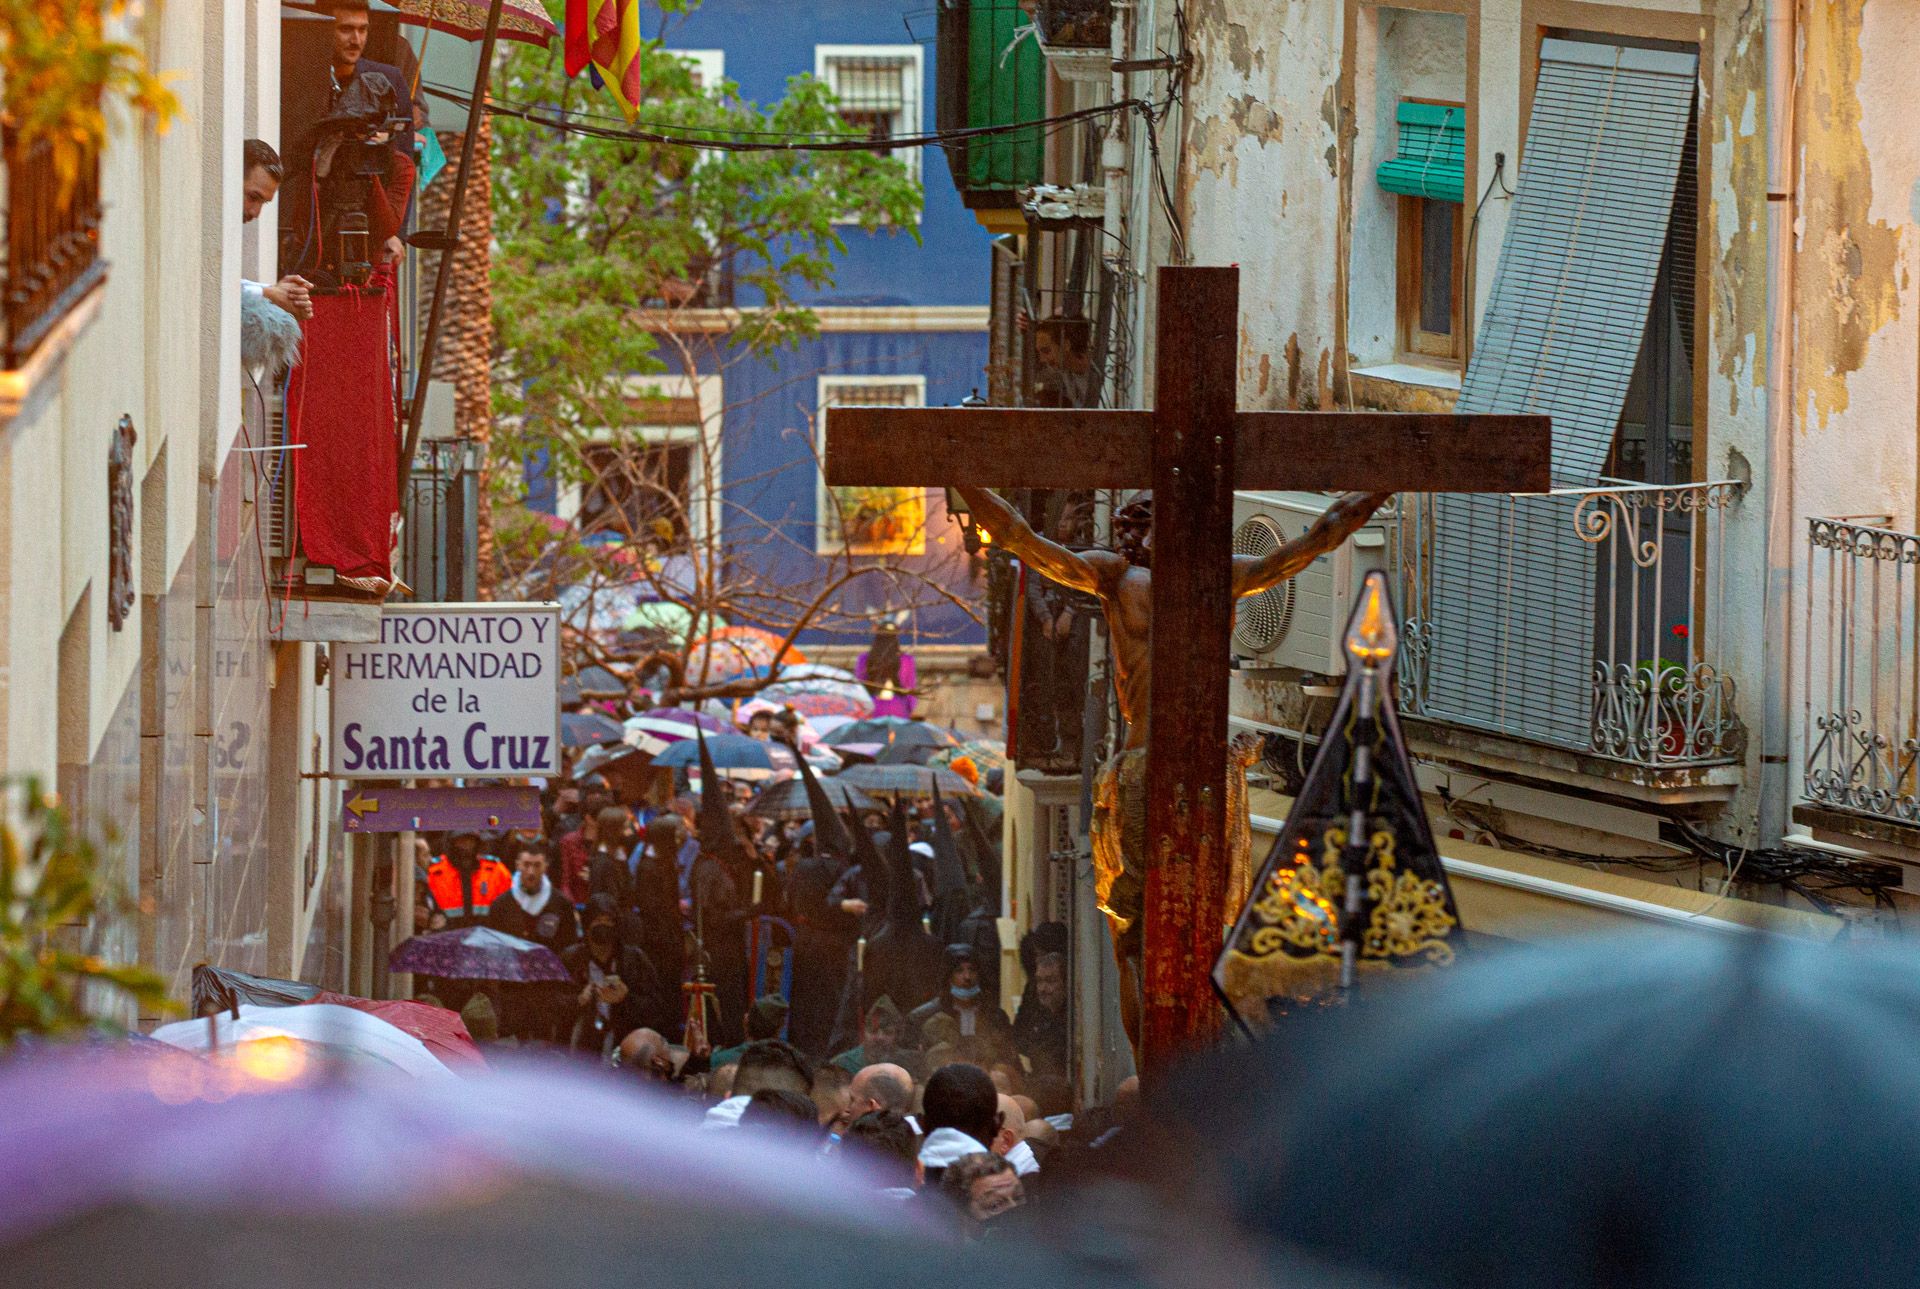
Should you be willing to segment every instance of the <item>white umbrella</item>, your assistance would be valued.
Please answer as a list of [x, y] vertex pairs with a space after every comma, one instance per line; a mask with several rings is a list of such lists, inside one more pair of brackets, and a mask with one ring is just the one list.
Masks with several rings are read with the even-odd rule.
[[351, 1063], [394, 1069], [419, 1078], [453, 1078], [452, 1072], [417, 1038], [375, 1015], [336, 1004], [310, 1004], [297, 1007], [274, 1007], [242, 1003], [238, 1020], [224, 1010], [213, 1018], [214, 1034], [210, 1037], [208, 1020], [198, 1019], [171, 1023], [154, 1030], [152, 1038], [183, 1050], [205, 1052], [215, 1045], [224, 1052], [255, 1041], [294, 1039], [304, 1046], [322, 1049], [324, 1055], [347, 1058]]

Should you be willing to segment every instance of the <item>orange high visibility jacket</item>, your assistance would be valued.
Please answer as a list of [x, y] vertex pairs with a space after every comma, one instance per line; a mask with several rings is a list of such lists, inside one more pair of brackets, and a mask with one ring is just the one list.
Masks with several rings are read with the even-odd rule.
[[470, 905], [463, 875], [447, 856], [442, 855], [429, 866], [427, 873], [429, 892], [437, 908], [452, 920], [473, 920], [484, 918], [494, 900], [506, 896], [512, 881], [512, 873], [500, 861], [484, 855], [480, 856], [472, 875]]

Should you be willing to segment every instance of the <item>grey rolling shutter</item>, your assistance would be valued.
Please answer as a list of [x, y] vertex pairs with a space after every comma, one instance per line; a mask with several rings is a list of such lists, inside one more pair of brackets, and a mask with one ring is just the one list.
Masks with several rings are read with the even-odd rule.
[[[1456, 408], [1461, 413], [1547, 413], [1553, 418], [1553, 474], [1558, 487], [1596, 484], [1605, 466], [1641, 343], [1667, 232], [1694, 99], [1698, 59], [1691, 54], [1546, 39], [1513, 209], [1491, 296]], [[1526, 738], [1579, 747], [1591, 742], [1595, 685], [1596, 548], [1577, 539], [1571, 498], [1434, 497], [1428, 713]]]

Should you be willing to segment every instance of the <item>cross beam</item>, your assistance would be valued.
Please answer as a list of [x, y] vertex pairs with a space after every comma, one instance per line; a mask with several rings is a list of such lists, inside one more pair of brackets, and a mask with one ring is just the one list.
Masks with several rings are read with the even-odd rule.
[[1491, 492], [1546, 491], [1550, 486], [1548, 417], [1236, 411], [1239, 300], [1237, 268], [1159, 269], [1155, 410], [1093, 410], [836, 408], [828, 418], [825, 469], [829, 485], [841, 486], [962, 484], [1030, 488], [1154, 488], [1151, 609], [1153, 630], [1149, 665], [1147, 858], [1140, 1050], [1152, 1069], [1217, 1034], [1220, 1016], [1209, 978], [1222, 941], [1227, 858], [1225, 764], [1232, 601], [1233, 494], [1236, 489]]

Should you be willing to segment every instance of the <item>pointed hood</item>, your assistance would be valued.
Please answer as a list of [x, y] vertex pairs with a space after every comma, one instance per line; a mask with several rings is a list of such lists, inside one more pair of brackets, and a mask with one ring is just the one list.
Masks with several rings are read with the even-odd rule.
[[701, 850], [726, 864], [730, 869], [745, 860], [740, 840], [722, 793], [717, 790], [720, 780], [704, 737], [704, 731], [696, 727], [701, 775], [701, 801], [697, 820]]
[[963, 798], [961, 802], [967, 833], [979, 871], [980, 887], [975, 896], [974, 905], [976, 911], [990, 908], [997, 913], [1000, 906], [1002, 879], [1000, 851], [987, 834], [969, 800]]
[[964, 895], [967, 887], [965, 867], [956, 841], [950, 828], [938, 787], [936, 782], [932, 788], [932, 813], [931, 843], [934, 854], [933, 869], [936, 901], [956, 892]]
[[834, 809], [830, 800], [806, 759], [796, 746], [795, 752], [804, 784], [814, 828], [815, 853], [825, 856], [829, 854], [842, 861], [849, 859], [853, 853], [853, 842]]
[[933, 879], [932, 934], [943, 943], [951, 944], [959, 938], [960, 929], [974, 903], [961, 853], [948, 821], [942, 799], [936, 783], [933, 788], [931, 846], [933, 852], [932, 871]]
[[884, 920], [891, 884], [889, 872], [875, 845], [871, 833], [856, 812], [847, 817], [852, 829], [852, 861], [860, 867], [867, 884], [869, 912], [867, 916], [867, 926], [874, 929]]
[[910, 926], [925, 933], [919, 922], [924, 910], [920, 897], [920, 885], [908, 851], [908, 824], [901, 802], [896, 798], [890, 809], [890, 832], [885, 859], [888, 882], [886, 906], [886, 922], [889, 930]]

